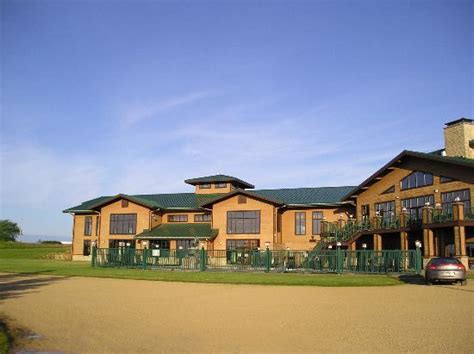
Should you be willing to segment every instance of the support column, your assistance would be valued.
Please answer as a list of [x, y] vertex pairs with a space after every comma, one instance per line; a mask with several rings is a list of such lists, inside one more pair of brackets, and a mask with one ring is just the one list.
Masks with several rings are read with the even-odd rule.
[[381, 251], [382, 249], [382, 236], [379, 234], [374, 234], [373, 236], [373, 240], [374, 250], [377, 251]]
[[434, 256], [434, 242], [433, 231], [430, 229], [423, 229], [423, 235], [424, 241], [423, 239], [424, 256], [425, 258], [429, 258], [433, 256]]
[[454, 227], [454, 237], [455, 251], [455, 255], [464, 265], [468, 270], [468, 257], [466, 256], [465, 235], [465, 226], [461, 226], [460, 224], [464, 219], [464, 203], [457, 201], [452, 204], [453, 220], [459, 224]]
[[349, 246], [349, 249], [352, 251], [356, 251], [356, 241], [352, 242]]
[[403, 231], [404, 232], [400, 232], [400, 246], [402, 251], [404, 251], [408, 250], [408, 233]]

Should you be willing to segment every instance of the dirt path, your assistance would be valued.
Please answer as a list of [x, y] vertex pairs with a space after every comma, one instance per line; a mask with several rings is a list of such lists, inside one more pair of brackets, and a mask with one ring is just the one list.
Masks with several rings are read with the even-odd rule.
[[199, 284], [89, 278], [68, 278], [41, 276], [24, 277], [13, 274], [0, 274], [0, 313], [15, 321], [17, 325], [30, 329], [43, 337], [22, 343], [22, 349], [81, 353], [190, 352], [342, 352], [445, 352], [468, 353], [472, 348], [472, 335], [474, 328], [474, 280], [467, 286], [433, 286], [407, 285], [392, 287], [364, 288], [327, 288]]

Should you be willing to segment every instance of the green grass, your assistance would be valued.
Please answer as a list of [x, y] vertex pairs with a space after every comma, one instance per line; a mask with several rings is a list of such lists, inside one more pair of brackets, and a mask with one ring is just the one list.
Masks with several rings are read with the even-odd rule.
[[64, 253], [70, 251], [70, 246], [59, 245], [43, 244], [24, 243], [10, 242], [0, 242], [0, 259], [41, 259], [49, 254], [54, 253]]
[[42, 260], [24, 259], [4, 259], [0, 258], [0, 272], [29, 273], [65, 276], [76, 276], [110, 278], [184, 282], [209, 283], [248, 284], [275, 285], [298, 285], [321, 286], [385, 286], [402, 284], [398, 278], [382, 275], [352, 275], [346, 274], [340, 275], [330, 274], [326, 275], [294, 274], [257, 273], [219, 272], [200, 272], [126, 269], [114, 268], [92, 268], [88, 262], [77, 262]]

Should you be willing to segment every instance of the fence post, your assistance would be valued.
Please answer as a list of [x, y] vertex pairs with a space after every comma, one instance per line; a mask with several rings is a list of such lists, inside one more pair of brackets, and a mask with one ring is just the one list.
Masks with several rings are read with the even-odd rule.
[[205, 271], [206, 269], [206, 252], [204, 248], [205, 247], [202, 247], [200, 253], [200, 271]]
[[143, 250], [143, 266], [142, 264], [144, 271], [147, 267], [147, 264], [148, 250], [149, 249], [145, 248]]
[[[341, 246], [340, 245], [337, 245], [336, 252], [336, 272], [339, 274], [343, 272], [343, 263]], [[339, 242], [337, 243], [339, 244]]]
[[421, 251], [420, 247], [416, 247], [415, 256], [416, 272], [419, 276], [421, 272]]
[[270, 256], [270, 252], [269, 247], [266, 247], [265, 254], [265, 272], [267, 272], [267, 274], [270, 270], [271, 260]]
[[94, 243], [92, 246], [92, 252], [91, 263], [92, 267], [95, 267], [96, 265], [97, 249]]

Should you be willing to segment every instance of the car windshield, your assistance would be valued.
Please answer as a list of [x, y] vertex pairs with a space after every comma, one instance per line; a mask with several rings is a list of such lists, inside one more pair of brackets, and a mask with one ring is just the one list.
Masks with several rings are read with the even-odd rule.
[[460, 262], [458, 259], [454, 258], [435, 258], [437, 259], [432, 259], [431, 263], [434, 265], [438, 265], [455, 264], [459, 264]]

